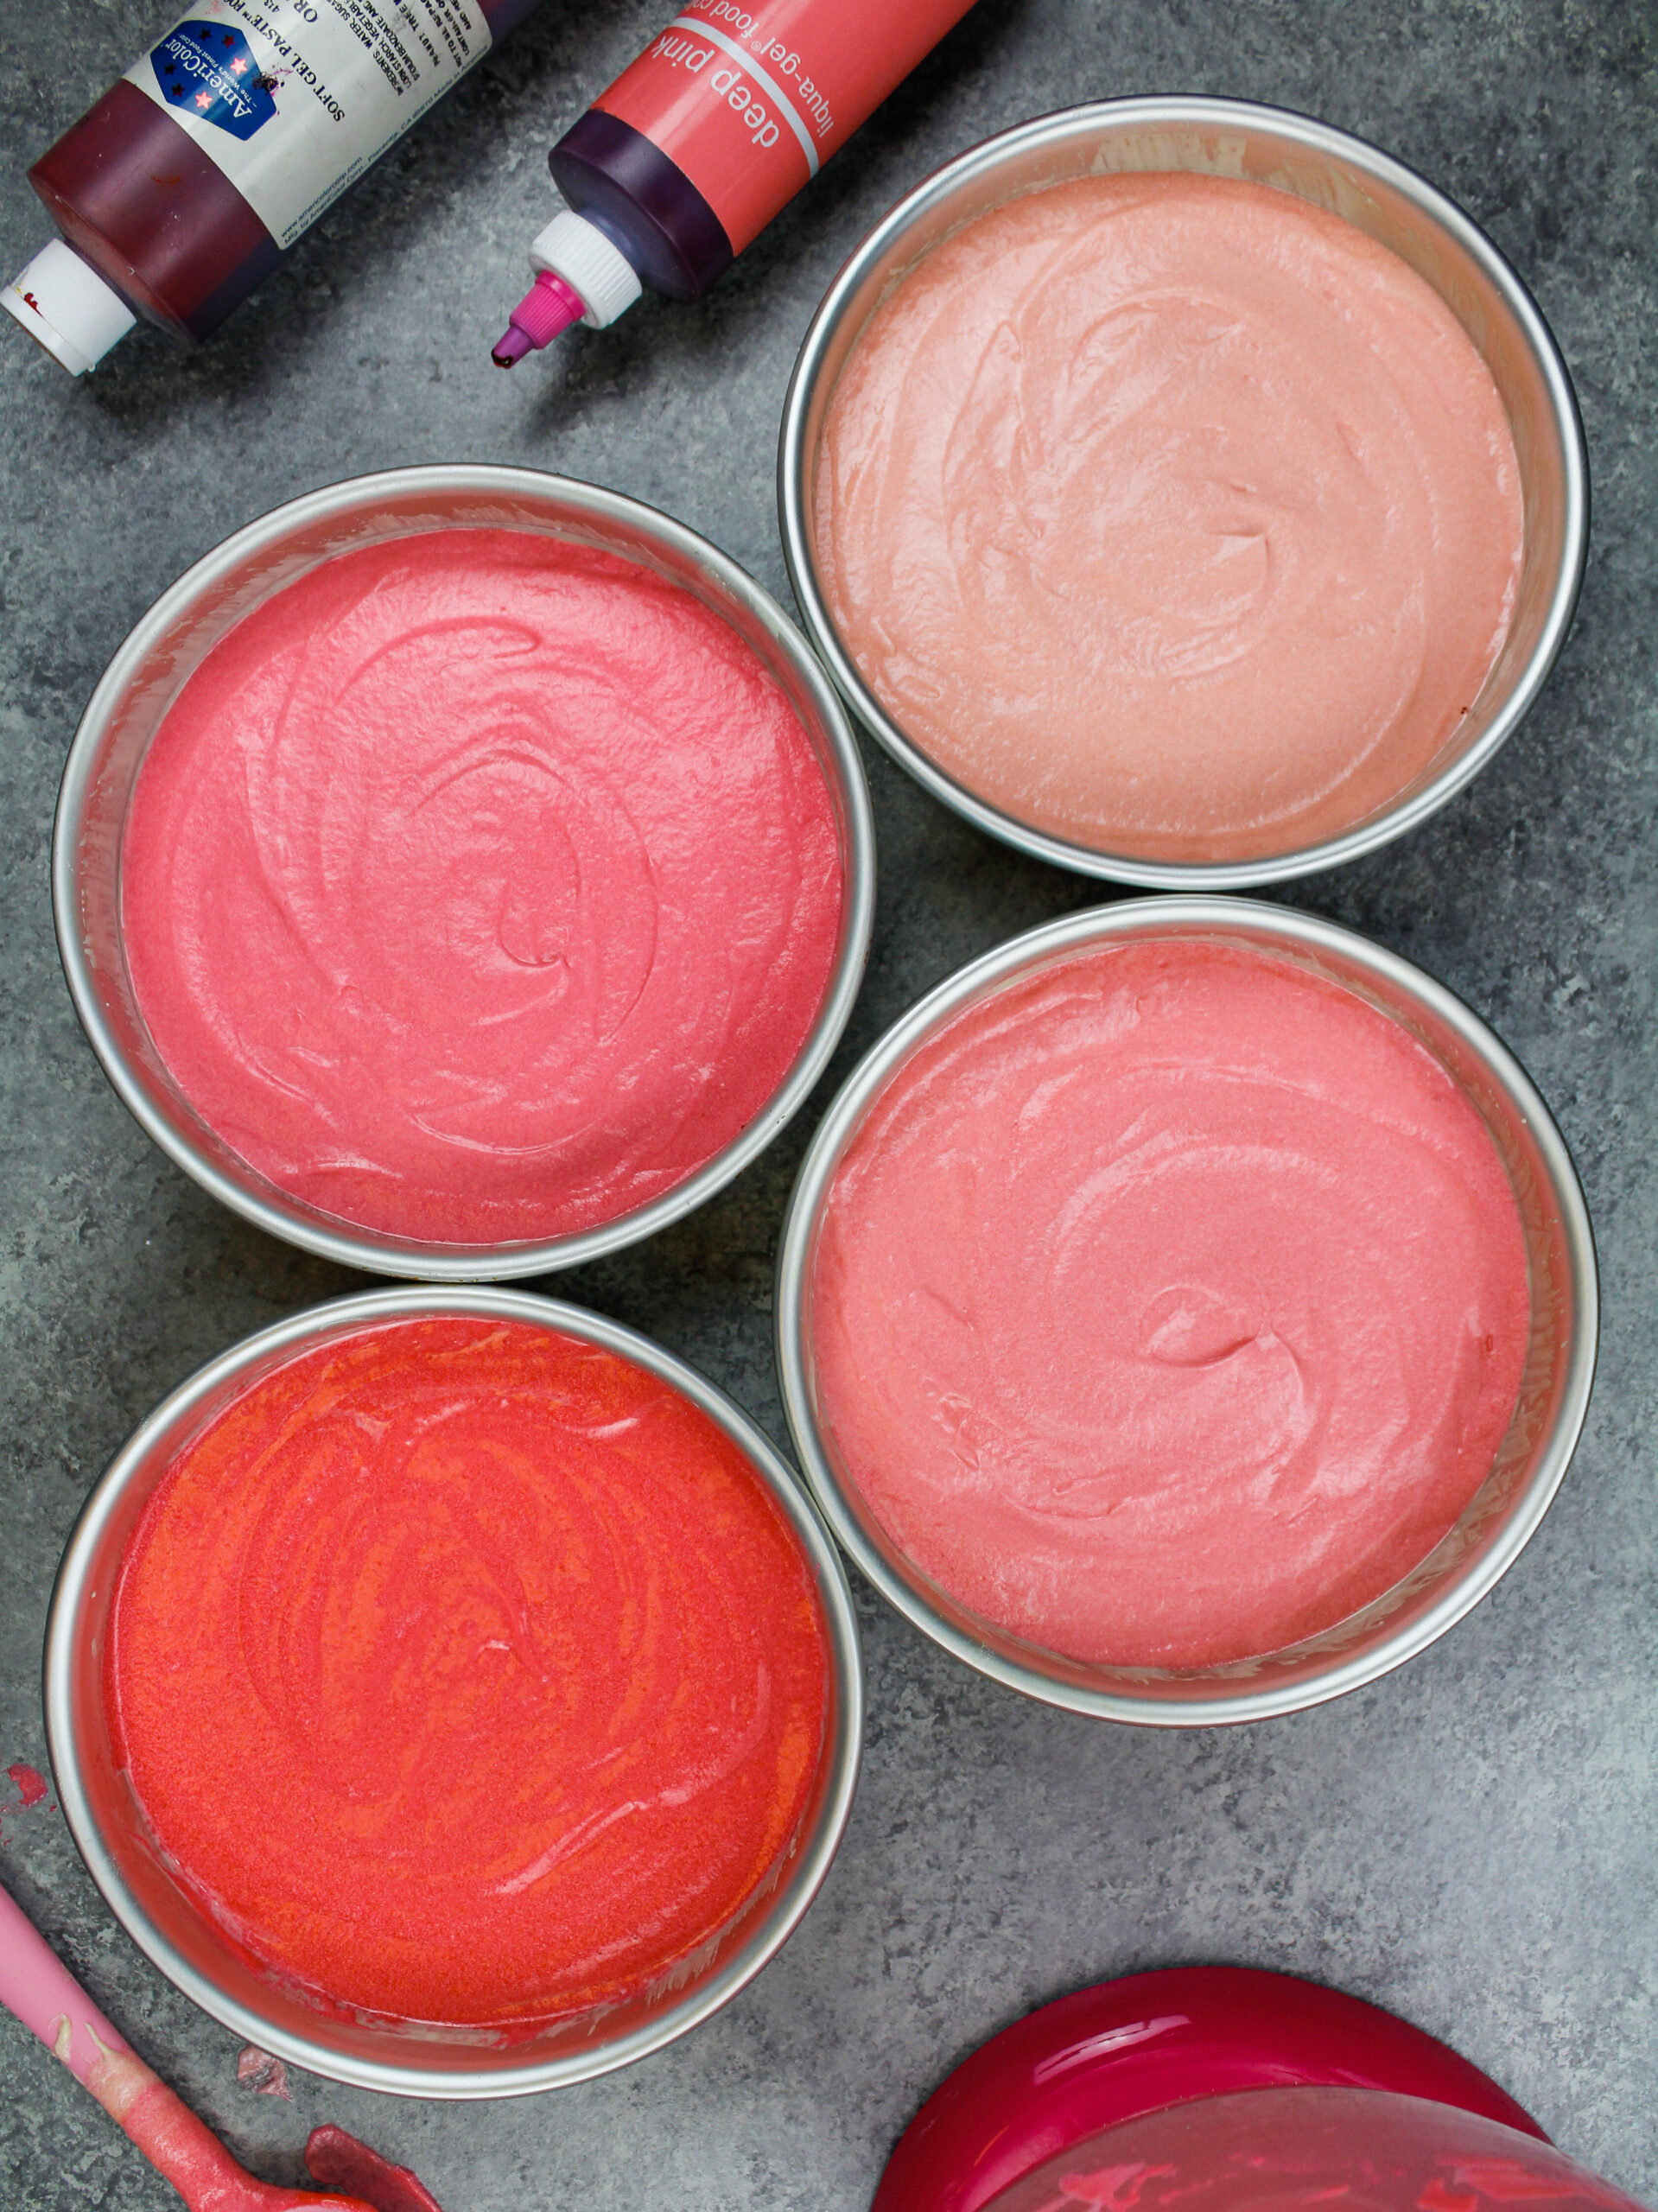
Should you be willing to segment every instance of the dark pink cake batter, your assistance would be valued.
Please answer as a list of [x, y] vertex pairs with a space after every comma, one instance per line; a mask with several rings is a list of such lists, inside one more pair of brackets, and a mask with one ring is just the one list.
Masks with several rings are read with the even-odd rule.
[[1076, 954], [963, 1011], [899, 1066], [869, 1110], [831, 1185], [812, 1271], [810, 1325], [821, 1416], [850, 1478], [901, 1551], [956, 1600], [1009, 1632], [1084, 1662], [1170, 1667], [1223, 1662], [1274, 1650], [1335, 1624], [1401, 1580], [1452, 1526], [1487, 1475], [1515, 1408], [1531, 1327], [1528, 1263], [1516, 1198], [1483, 1120], [1444, 1067], [1402, 1027], [1350, 990], [1280, 959], [1217, 944], [1168, 938]]
[[638, 565], [524, 531], [450, 530], [384, 543], [330, 560], [244, 619], [190, 677], [149, 747], [124, 829], [121, 894], [127, 952], [139, 1007], [168, 1069], [200, 1115], [243, 1159], [287, 1192], [349, 1223], [414, 1239], [465, 1243], [545, 1238], [613, 1219], [673, 1189], [741, 1132], [784, 1078], [815, 1021], [834, 963], [843, 894], [837, 828], [826, 779], [797, 715], [752, 652], [711, 609]]

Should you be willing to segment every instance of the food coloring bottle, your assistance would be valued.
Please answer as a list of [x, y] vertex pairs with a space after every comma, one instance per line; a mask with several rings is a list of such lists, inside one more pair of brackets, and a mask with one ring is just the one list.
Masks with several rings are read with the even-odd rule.
[[645, 283], [677, 301], [698, 298], [834, 151], [967, 11], [970, 0], [683, 0], [682, 11], [552, 149], [549, 167], [569, 207], [537, 236], [530, 252], [536, 279], [492, 354], [506, 368], [578, 321], [602, 328], [633, 302]]
[[88, 371], [139, 317], [192, 340], [203, 340], [274, 268], [287, 248], [485, 53], [531, 10], [537, 0], [197, 0], [189, 16], [172, 27], [31, 168], [29, 178], [61, 232], [0, 296], [9, 312], [74, 374]]

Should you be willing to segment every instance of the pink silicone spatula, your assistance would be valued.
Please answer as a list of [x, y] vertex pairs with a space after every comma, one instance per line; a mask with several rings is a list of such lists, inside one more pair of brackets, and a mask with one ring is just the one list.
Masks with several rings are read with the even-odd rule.
[[0, 2000], [69, 2068], [194, 2212], [441, 2212], [411, 2171], [389, 2163], [340, 2127], [315, 2129], [307, 2145], [307, 2163], [315, 2177], [337, 2192], [326, 2195], [266, 2184], [248, 2175], [206, 2126], [135, 2054], [81, 1989], [8, 1893], [0, 1889]]

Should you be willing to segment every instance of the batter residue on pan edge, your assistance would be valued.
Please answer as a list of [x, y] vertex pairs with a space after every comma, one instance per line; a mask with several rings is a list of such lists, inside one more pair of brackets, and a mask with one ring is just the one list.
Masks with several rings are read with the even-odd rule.
[[542, 1239], [611, 1221], [676, 1187], [741, 1133], [784, 1079], [816, 1020], [837, 950], [843, 886], [834, 802], [810, 740], [777, 684], [732, 628], [697, 599], [635, 564], [524, 531], [440, 530], [334, 557], [247, 615], [207, 656], [167, 714], [138, 776], [122, 846], [123, 919], [129, 963], [142, 1015], [180, 1090], [225, 1142], [279, 1188], [341, 1220], [399, 1236], [453, 1244]]
[[975, 219], [924, 256], [873, 314], [839, 374], [825, 418], [814, 493], [816, 556], [831, 613], [853, 659], [899, 728], [958, 783], [1021, 823], [1090, 849], [1149, 859], [1220, 861], [1290, 850], [1337, 834], [1399, 796], [1452, 738], [1496, 661], [1512, 616], [1523, 549], [1521, 484], [1512, 434], [1492, 376], [1445, 304], [1404, 262], [1339, 218], [1267, 186], [1173, 173], [1092, 177], [1036, 191]]
[[1399, 1581], [1450, 1529], [1486, 1477], [1515, 1408], [1531, 1326], [1528, 1264], [1517, 1201], [1483, 1120], [1443, 1066], [1398, 1023], [1337, 983], [1247, 950], [1164, 939], [1074, 955], [961, 1013], [899, 1066], [870, 1108], [829, 1188], [812, 1268], [810, 1325], [821, 1417], [848, 1477], [902, 1552], [957, 1602], [1010, 1633], [1075, 1659], [1121, 1665], [1198, 1666], [1275, 1650], [1341, 1620]]
[[127, 1547], [105, 1667], [118, 1757], [161, 1846], [188, 1888], [257, 1964], [338, 2006], [416, 2020], [506, 2028], [626, 1999], [718, 1939], [752, 1898], [776, 1881], [797, 1839], [823, 1753], [829, 1689], [828, 1637], [809, 1563], [782, 1512], [734, 1445], [681, 1393], [617, 1355], [526, 1324], [454, 1317], [384, 1324], [295, 1357], [237, 1398], [178, 1456]]

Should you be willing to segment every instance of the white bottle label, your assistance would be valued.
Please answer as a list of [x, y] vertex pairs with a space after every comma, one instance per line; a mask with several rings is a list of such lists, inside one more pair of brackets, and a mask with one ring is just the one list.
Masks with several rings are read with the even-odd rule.
[[253, 209], [281, 248], [286, 248], [489, 48], [490, 34], [478, 0], [198, 0], [198, 6], [132, 67], [126, 78], [169, 113], [204, 149]]

